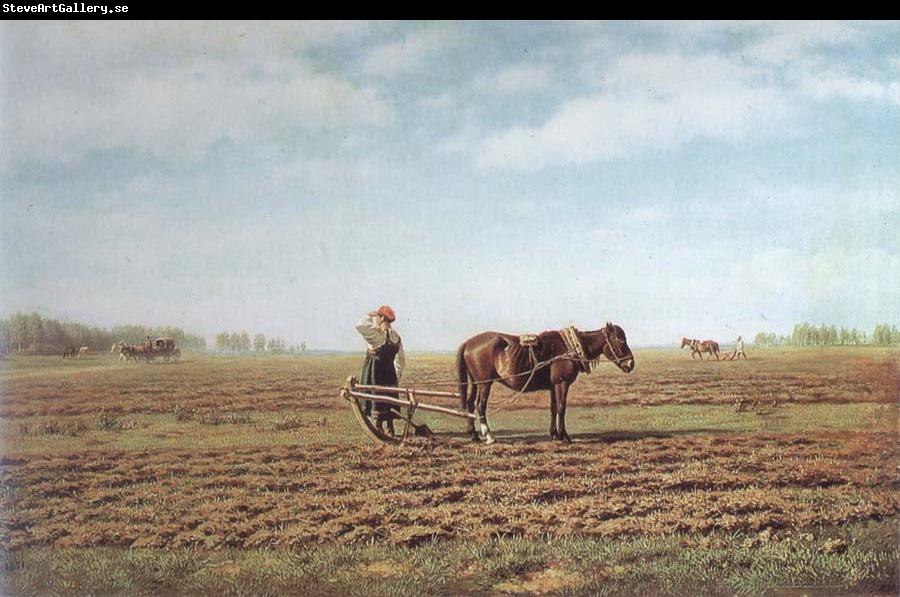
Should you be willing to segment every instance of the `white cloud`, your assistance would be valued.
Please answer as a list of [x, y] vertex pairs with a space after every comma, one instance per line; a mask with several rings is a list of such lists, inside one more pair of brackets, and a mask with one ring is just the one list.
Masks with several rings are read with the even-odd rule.
[[800, 80], [800, 88], [802, 92], [816, 99], [826, 99], [836, 97], [858, 100], [878, 100], [888, 96], [888, 86], [877, 81], [827, 71], [823, 71], [818, 73], [805, 76]]
[[516, 127], [488, 138], [479, 149], [476, 162], [482, 166], [529, 170], [562, 163], [584, 163], [623, 155], [642, 149], [670, 148], [699, 137], [735, 140], [759, 132], [790, 111], [786, 99], [779, 90], [756, 82], [754, 71], [719, 55], [687, 56], [676, 54], [627, 55], [612, 65], [606, 73], [606, 86], [600, 94], [566, 101], [555, 115], [542, 125], [535, 127]]
[[482, 135], [479, 129], [471, 124], [466, 124], [447, 137], [438, 142], [435, 149], [437, 153], [443, 153], [447, 154], [468, 152], [474, 146], [478, 143]]
[[545, 66], [530, 64], [520, 64], [505, 69], [492, 75], [480, 77], [475, 84], [476, 89], [501, 94], [512, 94], [544, 90], [550, 86], [551, 78], [549, 70]]
[[55, 70], [59, 67], [86, 68], [127, 67], [138, 64], [148, 68], [159, 68], [200, 64], [208, 59], [231, 63], [250, 63], [298, 52], [314, 46], [330, 44], [341, 39], [365, 35], [370, 26], [364, 22], [342, 21], [337, 22], [319, 21], [304, 22], [270, 21], [137, 21], [110, 22], [47, 21], [38, 23], [6, 23], [4, 27], [4, 46], [18, 57], [30, 58]]
[[44, 88], [35, 93], [8, 99], [5, 151], [15, 156], [48, 159], [72, 158], [91, 150], [125, 147], [149, 152], [160, 158], [195, 156], [218, 140], [225, 138], [238, 142], [268, 138], [292, 129], [349, 129], [358, 125], [380, 125], [390, 118], [391, 112], [374, 90], [358, 88], [344, 80], [297, 65], [278, 73], [276, 78], [254, 81], [238, 80], [227, 68], [207, 69], [201, 78], [187, 70], [170, 70], [164, 73], [124, 78], [113, 78], [98, 88]]
[[431, 26], [408, 34], [403, 33], [403, 38], [399, 41], [385, 44], [378, 46], [369, 51], [363, 62], [363, 70], [366, 74], [381, 77], [392, 77], [418, 69], [449, 45], [459, 38], [446, 28]]
[[421, 109], [428, 110], [448, 110], [453, 108], [458, 104], [458, 99], [453, 93], [446, 91], [435, 96], [430, 96], [423, 99], [418, 103]]
[[889, 85], [888, 92], [889, 96], [895, 103], [900, 104], [900, 83], [894, 82]]
[[297, 189], [320, 198], [325, 198], [336, 202], [362, 194], [366, 188], [375, 185], [379, 180], [383, 185], [383, 177], [389, 176], [390, 166], [373, 158], [339, 157], [335, 156], [326, 158], [297, 157], [287, 161], [274, 164], [270, 167], [271, 179], [274, 185]]
[[834, 21], [776, 21], [763, 23], [748, 23], [748, 25], [761, 27], [766, 34], [764, 38], [746, 50], [748, 56], [765, 62], [778, 64], [789, 63], [798, 59], [804, 52], [817, 50], [823, 47], [844, 45], [856, 42], [861, 38], [862, 34], [853, 23]]
[[[7, 26], [15, 35], [4, 58], [6, 92], [3, 114], [3, 154], [7, 163], [12, 159], [66, 160], [93, 150], [126, 147], [164, 158], [195, 157], [217, 141], [226, 138], [236, 142], [266, 141], [292, 130], [337, 130], [385, 124], [393, 114], [373, 88], [360, 87], [339, 76], [321, 72], [293, 54], [301, 48], [338, 36], [342, 26], [324, 24], [320, 30], [303, 23], [293, 29], [278, 23], [265, 28], [258, 24], [227, 23], [218, 27], [208, 24], [187, 28], [187, 24], [151, 24], [137, 30], [134, 24], [125, 24], [122, 29], [72, 23], [50, 25], [58, 38], [38, 26], [33, 37]], [[16, 66], [22, 58], [30, 58], [30, 69]]]

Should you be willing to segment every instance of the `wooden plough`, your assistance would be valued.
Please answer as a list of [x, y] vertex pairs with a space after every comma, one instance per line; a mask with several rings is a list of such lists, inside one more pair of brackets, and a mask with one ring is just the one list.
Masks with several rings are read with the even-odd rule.
[[[456, 417], [475, 420], [477, 416], [473, 413], [425, 403], [419, 401], [420, 397], [446, 398], [459, 400], [461, 396], [457, 393], [431, 390], [421, 390], [405, 387], [393, 387], [373, 385], [361, 385], [355, 376], [350, 376], [340, 391], [341, 397], [348, 402], [358, 422], [368, 437], [375, 443], [400, 443], [406, 438], [412, 424], [412, 417], [416, 410], [440, 413]], [[397, 407], [406, 423], [403, 434], [399, 436], [391, 435], [383, 431], [375, 424], [374, 416], [365, 416], [365, 400]], [[390, 397], [382, 393], [391, 393]]]

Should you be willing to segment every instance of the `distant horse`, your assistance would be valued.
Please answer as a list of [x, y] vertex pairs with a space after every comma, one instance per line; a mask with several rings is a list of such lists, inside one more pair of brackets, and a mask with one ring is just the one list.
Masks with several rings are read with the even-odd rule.
[[681, 342], [681, 349], [688, 345], [691, 349], [692, 360], [696, 354], [703, 360], [702, 354], [705, 352], [716, 356], [717, 360], [719, 360], [719, 345], [716, 341], [710, 340], [699, 340], [682, 337]]
[[81, 359], [86, 357], [93, 353], [89, 346], [82, 346], [79, 350], [76, 358]]
[[75, 347], [70, 345], [65, 347], [62, 354], [62, 359], [68, 359], [75, 358], [76, 354]]
[[[550, 331], [537, 335], [533, 347], [524, 346], [520, 336], [496, 332], [484, 332], [470, 338], [459, 346], [456, 362], [462, 408], [473, 414], [476, 409], [481, 433], [488, 445], [495, 442], [485, 417], [492, 384], [495, 380], [516, 392], [550, 391], [550, 438], [556, 440], [571, 441], [565, 426], [566, 401], [569, 388], [581, 372], [590, 372], [590, 363], [603, 355], [623, 372], [631, 373], [635, 363], [624, 332], [619, 326], [608, 323], [604, 328], [594, 331], [578, 331], [573, 328], [562, 331]], [[479, 440], [473, 419], [468, 420], [468, 431], [473, 441]]]
[[130, 358], [134, 360], [140, 360], [142, 359], [146, 362], [150, 362], [153, 357], [151, 348], [145, 344], [139, 345], [128, 345], [123, 349], [127, 354], [126, 358]]
[[127, 362], [135, 359], [134, 353], [133, 351], [134, 347], [125, 343], [123, 340], [118, 343], [113, 345], [112, 346], [110, 353], [119, 353], [119, 360]]

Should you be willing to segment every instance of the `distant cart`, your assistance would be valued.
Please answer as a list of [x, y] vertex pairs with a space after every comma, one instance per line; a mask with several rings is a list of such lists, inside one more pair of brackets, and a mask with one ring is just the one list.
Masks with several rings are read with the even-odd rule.
[[[464, 411], [425, 403], [418, 401], [423, 397], [431, 398], [460, 399], [459, 393], [415, 389], [406, 387], [393, 387], [373, 385], [360, 385], [355, 375], [347, 378], [346, 384], [340, 390], [341, 397], [348, 402], [359, 424], [369, 439], [376, 443], [399, 443], [406, 439], [412, 425], [412, 417], [417, 410], [439, 413], [455, 417], [475, 420], [477, 415]], [[399, 418], [406, 421], [403, 433], [396, 436], [383, 432], [376, 423], [373, 416], [365, 415], [365, 400], [397, 407]], [[388, 392], [392, 395], [383, 395]]]
[[156, 357], [161, 357], [167, 362], [171, 360], [176, 361], [180, 360], [181, 351], [175, 345], [175, 340], [171, 338], [162, 337], [164, 338], [158, 338], [152, 342], [151, 349], [146, 355], [147, 360], [149, 361]]

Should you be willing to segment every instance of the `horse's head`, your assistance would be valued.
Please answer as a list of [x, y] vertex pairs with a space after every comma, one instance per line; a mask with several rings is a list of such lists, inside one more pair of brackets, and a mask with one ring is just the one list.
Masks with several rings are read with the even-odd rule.
[[604, 331], [604, 337], [606, 341], [603, 348], [603, 354], [621, 370], [626, 373], [632, 372], [635, 365], [635, 361], [632, 352], [628, 346], [626, 336], [622, 328], [607, 321]]
[[680, 348], [682, 349], [686, 347], [687, 346], [691, 346], [692, 344], [692, 340], [685, 337], [681, 337], [681, 344]]

